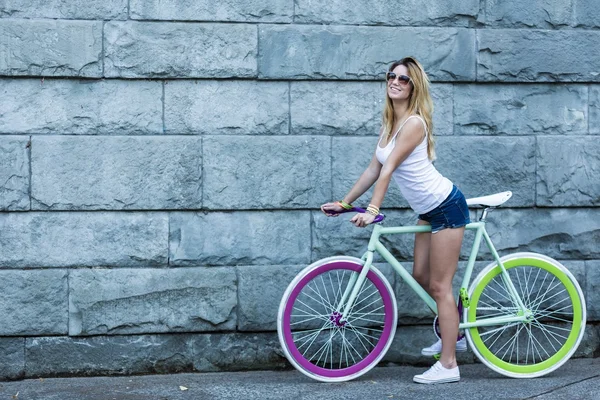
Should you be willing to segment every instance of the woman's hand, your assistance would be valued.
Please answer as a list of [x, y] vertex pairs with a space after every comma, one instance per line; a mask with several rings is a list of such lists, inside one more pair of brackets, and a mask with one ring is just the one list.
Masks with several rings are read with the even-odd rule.
[[370, 224], [374, 221], [375, 217], [373, 214], [367, 213], [358, 213], [349, 221], [352, 223], [356, 226], [359, 227], [365, 227]]
[[334, 216], [332, 217], [336, 217], [345, 209], [337, 202], [333, 202], [335, 203], [326, 203], [321, 206], [321, 211], [324, 213], [329, 217]]

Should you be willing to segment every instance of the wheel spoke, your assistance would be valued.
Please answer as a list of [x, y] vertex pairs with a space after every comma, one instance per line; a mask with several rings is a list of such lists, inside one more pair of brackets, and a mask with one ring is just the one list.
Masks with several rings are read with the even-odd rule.
[[[550, 310], [551, 310], [551, 308], [555, 307], [565, 301], [569, 301], [570, 302], [570, 297], [564, 297], [562, 300], [558, 301], [551, 305], [540, 311], [538, 310], [540, 309], [535, 309], [535, 312], [544, 312]], [[569, 303], [567, 306], [568, 307], [569, 307], [573, 306]]]
[[[523, 290], [523, 288], [519, 274], [519, 273], [518, 269], [514, 274], [517, 278], [517, 281], [521, 290], [521, 294], [527, 293], [527, 281], [525, 284], [525, 290]], [[524, 280], [525, 278], [525, 273], [523, 270]], [[525, 299], [522, 300], [525, 301]]]
[[[548, 315], [544, 315], [543, 318], [547, 318], [563, 322], [568, 323], [572, 323], [572, 321], [571, 320], [567, 320], [565, 319], [552, 316], [550, 315], [552, 314], [546, 314]], [[541, 318], [537, 317], [536, 316], [536, 320]]]
[[[361, 304], [365, 301], [378, 293], [379, 292], [375, 291], [366, 297], [361, 299], [359, 302], [355, 302], [349, 312], [349, 314], [353, 313], [354, 312], [354, 308]], [[363, 310], [363, 309], [380, 300], [378, 297], [377, 299], [376, 299], [362, 308], [356, 311], [357, 312], [359, 312]]]
[[302, 301], [298, 299], [297, 298], [297, 302], [304, 306], [315, 313], [317, 315], [323, 315], [317, 311], [313, 308]]
[[[512, 304], [513, 302], [511, 299], [504, 294], [494, 288], [493, 288], [490, 284], [489, 289], [492, 290], [499, 295]], [[504, 289], [507, 292], [505, 293], [509, 293], [508, 290], [505, 285], [504, 287], [497, 282], [495, 282], [499, 287]], [[489, 296], [487, 297], [495, 301], [499, 304], [500, 304], [497, 300], [493, 299]]]
[[[335, 295], [336, 301], [334, 309], [339, 311], [339, 309], [341, 305], [339, 303], [342, 299], [343, 294], [342, 283], [345, 279], [346, 271], [344, 270], [342, 274], [342, 279], [340, 279], [339, 274], [339, 270], [336, 270], [336, 274], [338, 283], [338, 290], [336, 294]], [[331, 280], [331, 274], [329, 274]], [[332, 283], [332, 287], [334, 286]], [[350, 276], [352, 276], [351, 273]]]
[[320, 275], [322, 285], [326, 295], [327, 299], [327, 303], [330, 307], [330, 308], [333, 312], [333, 305], [330, 299], [329, 292], [325, 283], [325, 281], [323, 277], [323, 275]]
[[531, 304], [531, 309], [534, 309], [538, 307], [543, 302], [545, 298], [554, 288], [558, 287], [561, 283], [560, 281], [553, 286], [552, 285], [556, 278], [554, 275], [549, 285], [550, 286], [548, 289], [544, 290], [540, 290], [540, 292]]
[[528, 303], [526, 304], [530, 304], [530, 299], [536, 284], [539, 276], [542, 270], [539, 267], [534, 281], [533, 284], [532, 282], [531, 288], [527, 295]]
[[532, 343], [536, 343], [540, 346], [538, 347], [534, 345], [538, 352], [538, 355], [541, 363], [543, 357], [539, 349], [540, 348], [546, 353], [547, 358], [550, 358], [550, 356], [546, 350], [539, 341], [533, 333], [530, 326], [527, 326], [526, 328], [532, 340]]
[[[367, 354], [371, 351], [368, 349], [367, 348], [364, 343], [363, 340], [366, 340], [368, 344], [369, 343], [367, 339], [365, 339], [365, 335], [360, 332], [355, 328], [352, 325], [345, 329], [349, 329], [353, 332], [360, 343], [364, 349]], [[377, 338], [372, 337], [372, 338], [377, 339]]]
[[[544, 297], [541, 301], [532, 306], [531, 309], [533, 309], [537, 310], [538, 307], [545, 301], [547, 301], [559, 295], [564, 292], [566, 292], [566, 289], [564, 289], [559, 292], [547, 298]], [[565, 297], [564, 299], [557, 303], [555, 304], [557, 304], [565, 300], [570, 300], [570, 298], [569, 297]]]
[[538, 293], [533, 301], [530, 301], [529, 306], [528, 306], [531, 310], [531, 304], [535, 303], [543, 293], [544, 291], [541, 289], [545, 287], [545, 283], [549, 275], [555, 277], [547, 272], [544, 276], [544, 279], [541, 284], [540, 284]]
[[[370, 303], [365, 306], [364, 306], [360, 309], [355, 312], [357, 312], [359, 313], [366, 308], [380, 301], [379, 297]], [[353, 311], [351, 310], [350, 309], [349, 315], [352, 315]]]
[[[540, 331], [541, 330], [544, 335], [548, 341], [548, 342], [552, 347], [555, 353], [559, 350], [554, 346], [553, 340], [552, 342], [551, 338], [547, 335], [552, 332], [547, 330], [544, 326], [534, 321], [533, 325], [537, 327]], [[552, 336], [552, 338], [555, 341], [560, 345], [558, 346], [562, 346], [561, 343], [556, 337]]]
[[[294, 333], [295, 336], [293, 336], [299, 340], [305, 339], [303, 338], [310, 336], [316, 332], [317, 334], [325, 328], [323, 327], [320, 328], [312, 329], [308, 330], [304, 330], [300, 331]], [[303, 333], [308, 333], [308, 335], [302, 336], [297, 336], [300, 334], [305, 334]]]
[[[515, 350], [516, 346], [518, 346], [518, 339], [520, 332], [523, 328], [523, 325], [521, 325], [517, 327], [517, 331], [516, 332], [513, 336], [513, 340], [511, 345], [510, 348], [506, 350], [508, 351], [510, 349], [511, 351], [509, 361], [510, 362], [512, 361], [512, 357]], [[505, 359], [506, 353], [506, 351], [504, 355], [502, 358]], [[517, 356], [518, 358], [518, 354], [517, 352]]]
[[316, 319], [320, 319], [324, 321], [329, 321], [326, 317], [320, 316], [313, 316], [313, 317], [305, 319], [300, 321], [296, 321], [289, 324], [292, 326], [300, 324]]
[[316, 302], [321, 304], [325, 310], [330, 311], [334, 310], [333, 309], [333, 305], [328, 302], [322, 295], [320, 291], [316, 290], [309, 285], [311, 284], [307, 285], [308, 290], [309, 289], [320, 298], [316, 299], [307, 293], [303, 294]]
[[[360, 336], [365, 337], [376, 340], [379, 340], [379, 337], [377, 337], [370, 335], [369, 334], [360, 332], [357, 328], [351, 325], [348, 328], [352, 330], [357, 334], [362, 335]], [[367, 328], [362, 328], [365, 329]], [[369, 328], [368, 330], [370, 330]]]

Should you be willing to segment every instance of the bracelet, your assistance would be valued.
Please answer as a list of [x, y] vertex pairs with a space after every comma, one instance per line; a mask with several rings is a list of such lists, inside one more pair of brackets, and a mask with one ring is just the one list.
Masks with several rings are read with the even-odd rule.
[[369, 204], [366, 211], [370, 214], [375, 216], [379, 215], [379, 211], [380, 211], [378, 207], [371, 204]]
[[373, 204], [369, 204], [368, 208], [371, 208], [379, 212], [380, 208], [376, 206]]
[[349, 204], [342, 200], [336, 202], [343, 208], [347, 210], [349, 210], [353, 208], [354, 207], [350, 204]]

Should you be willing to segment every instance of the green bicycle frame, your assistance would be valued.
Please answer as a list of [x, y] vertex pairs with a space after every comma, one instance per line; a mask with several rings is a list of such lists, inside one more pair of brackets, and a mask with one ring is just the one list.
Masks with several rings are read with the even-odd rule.
[[[421, 225], [386, 228], [380, 225], [375, 225], [369, 242], [367, 251], [362, 258], [365, 262], [361, 272], [352, 275], [339, 304], [337, 311], [342, 313], [342, 320], [344, 320], [353, 306], [358, 293], [364, 282], [372, 264], [375, 252], [381, 255], [394, 269], [409, 286], [428, 306], [437, 316], [438, 312], [436, 304], [433, 299], [380, 241], [382, 235], [431, 232], [431, 225]], [[465, 329], [474, 327], [499, 325], [512, 322], [522, 322], [526, 320], [529, 312], [525, 307], [493, 244], [485, 228], [485, 222], [480, 221], [466, 225], [465, 230], [475, 230], [475, 237], [461, 286], [461, 291], [466, 290], [469, 283], [482, 238], [498, 264], [502, 270], [502, 277], [507, 288], [517, 309], [514, 316], [492, 317], [469, 323], [461, 322], [458, 329]], [[468, 303], [463, 305], [468, 309]]]

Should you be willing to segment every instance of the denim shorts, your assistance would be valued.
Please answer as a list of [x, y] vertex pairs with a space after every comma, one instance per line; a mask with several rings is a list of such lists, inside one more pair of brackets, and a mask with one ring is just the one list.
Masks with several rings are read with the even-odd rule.
[[457, 228], [462, 227], [471, 222], [470, 220], [468, 207], [463, 193], [454, 185], [453, 189], [449, 196], [437, 207], [427, 213], [418, 215], [419, 219], [430, 223], [432, 227], [432, 233], [435, 233], [446, 228]]

